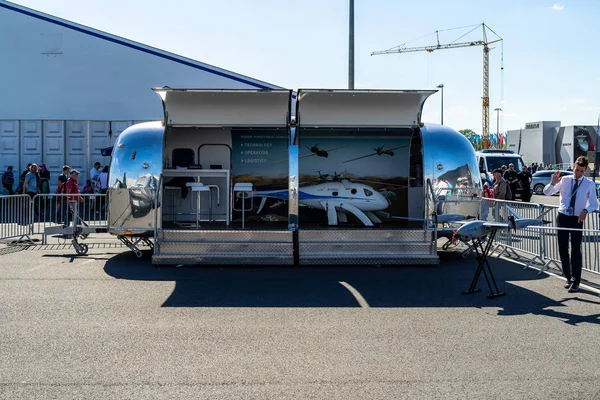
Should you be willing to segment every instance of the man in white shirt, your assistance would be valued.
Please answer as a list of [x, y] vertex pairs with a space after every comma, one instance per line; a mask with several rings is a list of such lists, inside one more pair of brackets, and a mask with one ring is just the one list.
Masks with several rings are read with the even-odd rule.
[[[583, 176], [588, 166], [587, 157], [579, 156], [573, 166], [574, 174], [561, 177], [559, 171], [554, 172], [550, 183], [546, 185], [543, 191], [545, 195], [551, 195], [560, 192], [560, 202], [559, 211], [556, 222], [557, 227], [561, 228], [582, 229], [587, 215], [598, 208], [598, 202], [595, 185], [593, 181]], [[582, 264], [581, 244], [582, 240], [582, 231], [558, 230], [557, 234], [559, 249], [563, 272], [567, 280], [565, 286], [571, 294], [578, 291], [581, 278]], [[571, 255], [569, 258], [569, 235], [571, 243]]]
[[90, 171], [90, 175], [89, 179], [90, 179], [92, 183], [92, 187], [94, 187], [97, 181], [100, 174], [100, 169], [101, 165], [99, 162], [95, 162], [94, 166], [93, 167]]

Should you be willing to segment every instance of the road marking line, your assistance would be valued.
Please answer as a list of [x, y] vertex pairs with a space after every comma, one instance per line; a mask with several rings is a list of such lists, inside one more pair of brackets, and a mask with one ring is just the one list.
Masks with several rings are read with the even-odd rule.
[[88, 260], [87, 260], [81, 263], [82, 265], [91, 263], [97, 261], [94, 259], [90, 259]]
[[361, 308], [370, 308], [369, 304], [367, 302], [361, 294], [352, 286], [346, 282], [342, 281], [338, 282], [343, 286], [354, 296]]
[[63, 260], [59, 261], [49, 263], [45, 263], [36, 267], [34, 267], [25, 271], [26, 272], [30, 272], [46, 267], [53, 265], [60, 264], [64, 262]]

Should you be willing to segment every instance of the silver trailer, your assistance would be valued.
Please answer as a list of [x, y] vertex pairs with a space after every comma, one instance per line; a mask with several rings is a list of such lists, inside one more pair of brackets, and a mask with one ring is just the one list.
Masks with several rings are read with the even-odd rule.
[[125, 130], [115, 144], [111, 166], [108, 196], [110, 233], [117, 236], [141, 257], [137, 244], [145, 243], [153, 247], [152, 263], [157, 264], [266, 264], [289, 265], [327, 264], [434, 264], [438, 262], [436, 236], [429, 221], [432, 215], [449, 214], [478, 215], [481, 187], [475, 153], [467, 139], [447, 126], [421, 124], [422, 106], [432, 91], [318, 90], [219, 90], [154, 88], [162, 98], [165, 120], [135, 125]]

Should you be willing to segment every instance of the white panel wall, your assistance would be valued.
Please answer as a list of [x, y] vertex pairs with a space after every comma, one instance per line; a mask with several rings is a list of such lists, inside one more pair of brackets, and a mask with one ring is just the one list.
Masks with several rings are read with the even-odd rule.
[[42, 161], [46, 164], [46, 168], [50, 171], [50, 192], [53, 193], [56, 188], [58, 176], [62, 173], [62, 166], [64, 165], [65, 151], [65, 121], [43, 121], [43, 157]]
[[2, 75], [12, 77], [3, 81], [3, 93], [11, 95], [0, 96], [0, 119], [9, 119], [120, 120], [158, 120], [164, 117], [160, 98], [149, 89], [166, 85], [172, 87], [233, 88], [258, 88], [271, 85], [206, 65], [201, 66], [218, 70], [217, 74], [197, 68], [200, 63], [109, 35], [116, 43], [103, 38], [106, 34], [89, 28], [90, 34], [81, 32], [22, 13], [18, 5], [2, 2], [0, 6], [0, 36], [11, 40], [0, 40], [0, 52], [2, 59], [11, 61], [2, 63]]
[[23, 120], [20, 125], [20, 147], [21, 153], [19, 173], [25, 170], [27, 164], [32, 163], [40, 164], [42, 161], [42, 121], [36, 120]]
[[13, 166], [13, 171], [16, 176], [17, 181], [20, 172], [19, 153], [19, 121], [12, 120], [14, 121], [0, 121], [0, 173], [2, 173], [6, 170], [8, 166]]
[[108, 165], [110, 161], [110, 157], [101, 157], [101, 149], [105, 148], [110, 146], [110, 122], [106, 121], [89, 121], [89, 128], [89, 168], [91, 169], [95, 162], [100, 162], [102, 166]]
[[66, 121], [66, 164], [70, 166], [73, 169], [77, 169], [80, 173], [79, 180], [83, 185], [88, 177], [89, 170], [87, 161], [88, 145], [87, 136], [88, 138], [88, 121]]

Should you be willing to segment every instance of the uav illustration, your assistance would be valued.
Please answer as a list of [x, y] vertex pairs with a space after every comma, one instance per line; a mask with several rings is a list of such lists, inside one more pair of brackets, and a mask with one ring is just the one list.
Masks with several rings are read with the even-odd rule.
[[372, 149], [376, 152], [370, 154], [351, 159], [349, 160], [343, 161], [343, 163], [347, 163], [353, 161], [377, 155], [379, 156], [384, 155], [394, 156], [395, 152], [392, 150], [396, 150], [402, 148], [408, 147], [408, 145], [398, 147], [390, 149], [384, 149], [385, 145], [382, 145]]
[[[374, 223], [382, 223], [373, 212], [385, 210], [390, 204], [385, 197], [370, 186], [363, 184], [352, 182], [346, 179], [336, 180], [298, 188], [298, 205], [325, 211], [328, 217], [328, 225], [333, 226], [338, 225], [338, 221], [344, 223], [348, 222], [346, 212], [354, 215], [366, 226], [374, 226]], [[283, 190], [257, 191], [238, 194], [244, 198], [257, 197], [262, 197], [257, 213], [261, 212], [268, 198], [283, 200], [288, 200], [289, 194], [287, 189]]]
[[344, 148], [348, 146], [342, 146], [326, 150], [323, 150], [318, 147], [318, 143], [313, 146], [309, 147], [310, 146], [305, 146], [306, 148], [310, 150], [311, 154], [307, 154], [299, 157], [300, 158], [310, 157], [311, 156], [315, 156], [327, 158], [329, 154], [329, 152]]

